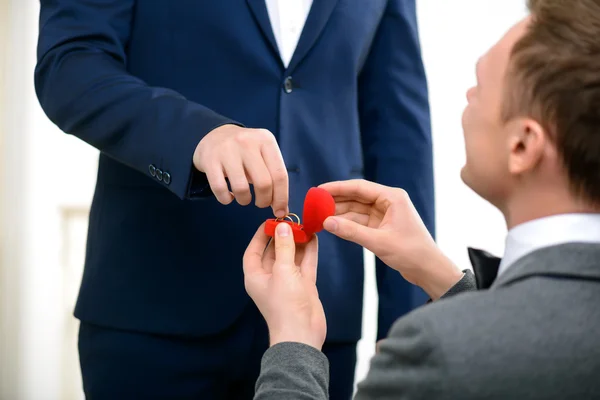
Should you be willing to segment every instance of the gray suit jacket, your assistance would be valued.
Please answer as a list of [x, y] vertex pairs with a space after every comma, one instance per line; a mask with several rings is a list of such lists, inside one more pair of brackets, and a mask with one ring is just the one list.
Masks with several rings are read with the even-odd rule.
[[[420, 308], [397, 321], [373, 358], [367, 378], [358, 385], [356, 400], [386, 399], [600, 399], [600, 245], [572, 243], [541, 249], [519, 260], [497, 279], [489, 290], [475, 291], [473, 275], [467, 275], [460, 284], [465, 293], [455, 294]], [[311, 347], [295, 343], [283, 343], [270, 348], [263, 357], [261, 374], [257, 382], [255, 400], [323, 400], [328, 398], [328, 361], [322, 353]]]

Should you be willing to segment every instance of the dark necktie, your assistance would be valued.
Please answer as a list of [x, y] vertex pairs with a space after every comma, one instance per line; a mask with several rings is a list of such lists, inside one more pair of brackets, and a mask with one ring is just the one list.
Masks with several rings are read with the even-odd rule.
[[488, 289], [496, 279], [500, 264], [501, 259], [483, 250], [472, 248], [468, 248], [468, 253], [473, 269], [478, 289]]

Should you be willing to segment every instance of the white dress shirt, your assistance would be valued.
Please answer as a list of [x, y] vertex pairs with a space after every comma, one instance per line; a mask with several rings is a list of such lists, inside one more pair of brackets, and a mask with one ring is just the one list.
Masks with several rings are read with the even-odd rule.
[[313, 0], [265, 0], [273, 31], [284, 66], [287, 68], [296, 48], [310, 10]]
[[528, 254], [541, 248], [556, 245], [572, 242], [595, 243], [600, 243], [600, 214], [582, 214], [562, 214], [533, 220], [516, 226], [509, 231], [506, 239], [505, 252], [499, 267], [498, 276], [504, 272], [519, 259]]

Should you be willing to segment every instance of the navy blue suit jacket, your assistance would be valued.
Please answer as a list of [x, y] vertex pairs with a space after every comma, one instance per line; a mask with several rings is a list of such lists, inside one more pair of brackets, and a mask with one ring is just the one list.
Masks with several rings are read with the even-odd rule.
[[[220, 204], [212, 196], [204, 176], [194, 171], [191, 157], [198, 142], [215, 127], [228, 123], [268, 129], [276, 136], [289, 172], [291, 212], [301, 213], [304, 196], [310, 187], [329, 181], [362, 177], [407, 190], [430, 231], [434, 232], [434, 203], [431, 136], [427, 84], [421, 57], [414, 0], [315, 0], [289, 68], [282, 65], [263, 0], [41, 0], [40, 30], [35, 81], [38, 98], [48, 117], [65, 132], [75, 135], [101, 151], [97, 183], [91, 211], [85, 270], [75, 315], [82, 320], [110, 327], [168, 334], [201, 335], [219, 332], [231, 324], [249, 302], [243, 283], [242, 256], [256, 228], [271, 215], [271, 210]], [[363, 291], [363, 255], [361, 247], [321, 233], [318, 285], [328, 319], [329, 341], [354, 341], [360, 338]], [[394, 319], [426, 301], [426, 296], [404, 280], [396, 272], [378, 263], [379, 337], [386, 334]]]

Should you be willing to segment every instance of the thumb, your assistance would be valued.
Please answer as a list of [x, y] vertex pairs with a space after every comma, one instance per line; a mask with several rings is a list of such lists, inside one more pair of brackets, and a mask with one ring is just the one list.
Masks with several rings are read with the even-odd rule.
[[325, 220], [323, 227], [329, 232], [345, 240], [356, 243], [364, 247], [373, 252], [381, 236], [381, 232], [376, 229], [370, 228], [345, 218], [337, 217], [330, 217]]
[[286, 269], [291, 266], [295, 266], [295, 244], [291, 227], [286, 222], [282, 222], [277, 225], [275, 235], [275, 258], [274, 269], [276, 268], [280, 269], [282, 267]]

